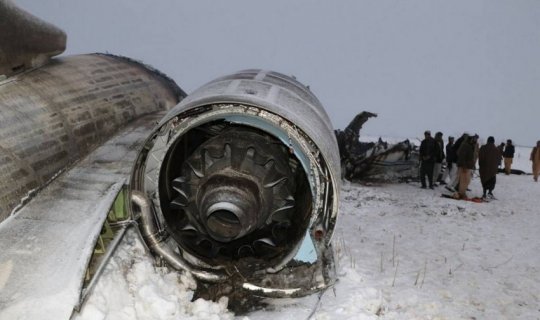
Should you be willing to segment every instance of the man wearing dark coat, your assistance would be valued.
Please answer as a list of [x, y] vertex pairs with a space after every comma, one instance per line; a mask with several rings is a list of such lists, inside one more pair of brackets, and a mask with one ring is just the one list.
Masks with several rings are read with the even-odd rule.
[[441, 132], [437, 132], [434, 139], [435, 141], [435, 158], [434, 167], [433, 178], [435, 182], [438, 182], [442, 184], [443, 181], [438, 178], [441, 174], [442, 167], [442, 163], [445, 158], [444, 148], [443, 133]]
[[473, 138], [465, 134], [464, 134], [463, 138], [464, 138], [457, 152], [458, 161], [457, 159], [459, 182], [459, 188], [458, 192], [453, 196], [459, 199], [466, 199], [467, 197], [466, 192], [471, 180], [471, 172], [474, 168], [474, 146], [475, 142]]
[[530, 157], [530, 161], [532, 161], [532, 164], [533, 178], [535, 182], [538, 182], [538, 177], [540, 173], [540, 140], [538, 141], [537, 141], [536, 145], [532, 150]]
[[505, 144], [506, 143], [502, 142], [501, 143], [498, 147], [498, 148], [500, 152], [501, 156], [499, 160], [499, 168], [501, 167], [503, 159], [503, 154], [505, 146]]
[[489, 196], [493, 197], [493, 191], [495, 187], [496, 181], [496, 175], [498, 170], [498, 166], [501, 155], [499, 150], [495, 144], [495, 139], [491, 136], [487, 138], [487, 143], [480, 148], [478, 161], [479, 165], [479, 169], [480, 177], [483, 189], [483, 198], [486, 198], [486, 191]]
[[515, 151], [515, 149], [511, 139], [508, 139], [503, 153], [504, 161], [504, 169], [507, 176], [511, 173], [511, 168]]
[[456, 161], [457, 159], [456, 152], [453, 147], [454, 141], [454, 137], [449, 135], [448, 139], [448, 143], [446, 145], [446, 156], [447, 168], [444, 175], [443, 180], [444, 181], [445, 181], [447, 176], [449, 181], [448, 184], [451, 186], [455, 186], [454, 181], [456, 180], [457, 168]]
[[421, 163], [420, 170], [420, 177], [422, 188], [426, 188], [425, 176], [427, 176], [430, 188], [433, 189], [433, 175], [435, 159], [436, 148], [436, 144], [435, 140], [431, 137], [431, 133], [428, 129], [424, 134], [425, 138], [421, 143], [419, 153]]
[[459, 176], [457, 164], [458, 160], [458, 151], [462, 143], [467, 140], [469, 136], [468, 133], [463, 133], [461, 137], [460, 137], [453, 143], [452, 148], [454, 151], [454, 157], [453, 161], [456, 165], [456, 172], [455, 177], [453, 181], [450, 181], [449, 185], [447, 187], [448, 190], [453, 191], [457, 190], [459, 185]]

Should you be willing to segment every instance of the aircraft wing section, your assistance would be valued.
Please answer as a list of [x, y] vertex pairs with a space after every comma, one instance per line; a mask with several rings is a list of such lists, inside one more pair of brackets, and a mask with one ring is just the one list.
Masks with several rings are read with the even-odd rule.
[[114, 200], [128, 178], [140, 147], [156, 122], [164, 115], [158, 113], [141, 118], [125, 128], [70, 169], [64, 172], [38, 193], [26, 206], [0, 224], [0, 311], [0, 319], [69, 319], [75, 306], [78, 304], [85, 272], [104, 221]]

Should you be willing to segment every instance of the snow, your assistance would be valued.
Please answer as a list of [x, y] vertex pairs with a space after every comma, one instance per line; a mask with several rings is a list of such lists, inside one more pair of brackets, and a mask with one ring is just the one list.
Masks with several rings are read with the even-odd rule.
[[[190, 277], [156, 266], [133, 231], [128, 233], [80, 314], [75, 319], [293, 319], [402, 319], [540, 319], [540, 232], [540, 217], [538, 213], [540, 184], [534, 182], [531, 175], [509, 175], [499, 174], [494, 192], [497, 198], [488, 203], [477, 203], [441, 198], [442, 189], [430, 190], [419, 189], [419, 183], [401, 184], [360, 185], [344, 182], [342, 188], [339, 220], [333, 240], [339, 277], [338, 284], [320, 294], [298, 299], [271, 300], [267, 309], [236, 317], [226, 309], [226, 297], [217, 303], [201, 300], [190, 302], [196, 282]], [[514, 167], [530, 173], [529, 148], [517, 148]], [[470, 196], [481, 195], [479, 178], [472, 179]]]
[[228, 300], [224, 297], [217, 303], [199, 299], [191, 303], [193, 291], [196, 287], [195, 280], [189, 276], [172, 271], [164, 267], [156, 267], [153, 260], [147, 253], [140, 239], [135, 231], [131, 229], [126, 234], [120, 246], [113, 256], [80, 314], [75, 314], [74, 319], [165, 319], [233, 319], [234, 315], [226, 310]]

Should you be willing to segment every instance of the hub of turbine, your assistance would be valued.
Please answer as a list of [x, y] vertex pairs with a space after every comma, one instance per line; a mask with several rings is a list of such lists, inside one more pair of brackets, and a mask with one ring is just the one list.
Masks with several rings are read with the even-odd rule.
[[171, 184], [174, 192], [171, 208], [182, 212], [183, 225], [177, 235], [196, 255], [209, 257], [224, 256], [242, 257], [271, 255], [279, 252], [279, 247], [287, 238], [286, 234], [291, 224], [291, 216], [295, 208], [295, 172], [297, 164], [286, 148], [281, 142], [267, 134], [246, 128], [242, 129], [235, 128], [235, 130], [226, 130], [200, 144], [185, 160], [181, 165], [180, 176], [174, 178]]

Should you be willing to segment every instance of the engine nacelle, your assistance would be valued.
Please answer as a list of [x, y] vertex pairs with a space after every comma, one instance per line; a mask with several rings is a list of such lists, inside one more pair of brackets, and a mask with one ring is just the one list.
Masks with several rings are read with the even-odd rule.
[[279, 73], [259, 70], [247, 70], [212, 81], [195, 91], [169, 112], [146, 142], [135, 165], [131, 182], [132, 208], [148, 247], [172, 267], [190, 272], [204, 283], [220, 283], [220, 287], [257, 291], [259, 295], [277, 297], [300, 296], [322, 289], [334, 282], [333, 256], [330, 243], [338, 211], [340, 172], [339, 152], [331, 123], [321, 104], [308, 88], [292, 78]]

